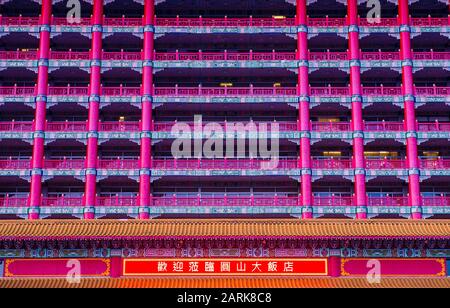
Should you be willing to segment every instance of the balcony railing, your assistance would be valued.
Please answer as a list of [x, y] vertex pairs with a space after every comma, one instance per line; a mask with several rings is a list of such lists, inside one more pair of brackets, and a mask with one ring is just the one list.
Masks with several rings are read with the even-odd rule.
[[[297, 89], [293, 87], [289, 88], [285, 87], [284, 88], [274, 87], [270, 88], [254, 87], [239, 88], [237, 87], [215, 87], [217, 88], [207, 87], [159, 87], [155, 88], [155, 96], [178, 96], [182, 97], [199, 96], [280, 96], [297, 96]], [[333, 97], [340, 96], [350, 96], [350, 91], [348, 87], [311, 87], [311, 96]], [[363, 87], [363, 96], [403, 96], [401, 87]], [[416, 93], [420, 96], [446, 96], [450, 94], [449, 87], [416, 87]]]
[[[255, 18], [251, 17], [247, 18], [205, 18], [201, 17], [195, 18], [183, 18], [179, 17], [173, 18], [165, 18], [155, 17], [155, 25], [161, 27], [291, 27], [295, 26], [295, 18], [279, 18], [275, 17], [269, 18]], [[40, 24], [40, 17], [28, 17], [18, 16], [12, 17], [0, 15], [0, 25], [7, 26], [35, 26]], [[103, 23], [106, 26], [123, 27], [138, 27], [144, 24], [142, 18], [128, 18], [123, 16], [121, 17], [103, 17]], [[308, 18], [308, 25], [311, 27], [342, 27], [350, 25], [346, 18], [338, 18], [326, 17], [324, 18]], [[426, 17], [428, 18], [411, 18], [411, 25], [421, 27], [434, 26], [432, 27], [447, 26], [449, 23], [449, 17], [439, 18]], [[397, 18], [381, 18], [379, 23], [371, 23], [369, 19], [364, 18], [360, 18], [360, 25], [364, 27], [395, 27], [400, 24]], [[67, 18], [59, 17], [52, 17], [51, 24], [57, 26], [88, 26], [92, 24], [91, 18], [81, 18], [77, 23], [71, 23]]]
[[[156, 87], [154, 96], [177, 96], [181, 97], [202, 96], [232, 96], [236, 97], [253, 96], [297, 96], [297, 88], [293, 87], [196, 87]], [[333, 97], [340, 96], [350, 96], [350, 91], [348, 87], [311, 87], [311, 96]], [[87, 96], [89, 93], [89, 87], [76, 87], [69, 86], [65, 87], [49, 87], [49, 95], [54, 96]], [[120, 86], [118, 87], [103, 87], [101, 95], [106, 96], [141, 96], [141, 87], [128, 87]], [[399, 87], [363, 87], [363, 96], [402, 96], [402, 89]], [[0, 87], [0, 96], [36, 96], [36, 91], [35, 87], [5, 86], [7, 87]], [[415, 87], [417, 96], [448, 96], [450, 92], [450, 87]]]
[[159, 87], [155, 89], [155, 96], [202, 96], [274, 96], [297, 96], [297, 89], [294, 87], [289, 88], [273, 87]]
[[[163, 27], [290, 27], [295, 26], [295, 18], [200, 18], [178, 18], [156, 18], [156, 25]], [[333, 18], [328, 17], [324, 18], [308, 18], [308, 25], [311, 27], [343, 27], [349, 24], [346, 18]], [[427, 26], [444, 26], [448, 25], [448, 18], [433, 18], [412, 18], [412, 25], [424, 27]], [[379, 23], [370, 23], [368, 19], [360, 18], [360, 25], [366, 27], [394, 27], [399, 25], [399, 22], [397, 18], [381, 18]]]
[[[267, 160], [255, 159], [188, 159], [156, 158], [152, 160], [152, 168], [156, 170], [267, 170], [288, 170], [300, 168], [299, 160], [295, 158], [280, 157], [277, 164], [271, 163]], [[352, 170], [354, 166], [353, 158], [312, 157], [312, 168], [319, 170]], [[365, 161], [367, 170], [404, 170], [408, 169], [408, 164], [406, 159], [396, 158], [377, 158], [367, 157]], [[126, 158], [118, 157], [114, 159], [99, 159], [97, 168], [105, 170], [138, 170], [140, 167], [140, 158]], [[60, 159], [44, 159], [43, 164], [44, 169], [51, 170], [81, 170], [86, 168], [86, 160], [81, 158], [62, 158]], [[11, 157], [6, 159], [0, 159], [0, 170], [31, 170], [31, 158], [29, 159]], [[422, 158], [419, 160], [421, 169], [428, 170], [446, 170], [450, 169], [450, 158], [444, 158]]]
[[63, 159], [44, 159], [44, 168], [46, 169], [53, 170], [51, 169], [58, 170], [76, 170], [83, 169], [86, 167], [86, 163], [84, 159], [77, 159], [65, 158]]
[[[268, 61], [291, 60], [296, 60], [296, 52], [279, 52], [275, 51], [269, 52], [211, 52], [181, 52], [177, 51], [175, 52], [161, 53], [157, 52], [154, 58], [158, 61]], [[348, 52], [331, 52], [309, 52], [309, 59], [312, 61], [347, 61], [351, 58]], [[377, 52], [361, 52], [360, 60], [375, 61], [384, 60], [388, 61], [393, 60], [401, 60], [400, 52], [386, 52], [381, 51]], [[450, 52], [432, 52], [417, 52], [413, 53], [413, 60], [446, 60], [450, 59]]]
[[134, 197], [125, 197], [118, 196], [114, 197], [97, 197], [97, 206], [103, 207], [116, 206], [137, 206], [138, 204], [138, 198]]
[[439, 157], [433, 158], [425, 157], [420, 159], [420, 163], [421, 169], [430, 170], [439, 170], [450, 169], [450, 159], [449, 157], [441, 158], [443, 157]]
[[[279, 52], [275, 51], [269, 52], [230, 52], [226, 51], [222, 52], [181, 52], [177, 51], [175, 52], [155, 52], [155, 60], [158, 61], [289, 61], [296, 60], [296, 52]], [[127, 61], [138, 61], [143, 59], [143, 52], [128, 52], [123, 50], [118, 52], [102, 52], [102, 60]], [[331, 52], [311, 52], [308, 58], [312, 61], [348, 61], [350, 57], [348, 52]], [[67, 51], [50, 51], [50, 59], [55, 60], [88, 60], [92, 57], [90, 52], [75, 52], [71, 50]], [[361, 52], [360, 56], [361, 60], [374, 61], [385, 60], [383, 61], [401, 60], [400, 52], [380, 52]], [[0, 59], [7, 60], [36, 60], [38, 57], [38, 51], [0, 51]], [[417, 52], [413, 53], [413, 60], [450, 60], [450, 52], [432, 52]]]
[[[265, 121], [241, 121], [246, 125], [254, 124], [257, 128], [262, 126], [260, 125], [266, 125], [268, 131], [272, 131], [271, 130], [276, 123], [280, 132], [290, 132], [298, 130], [298, 123], [296, 122], [275, 121], [271, 122]], [[193, 122], [176, 121], [174, 122], [153, 122], [153, 130], [156, 132], [171, 132], [174, 126], [178, 124], [188, 125], [193, 132], [197, 125]], [[230, 121], [226, 122], [212, 122], [210, 123], [218, 124], [222, 127], [224, 131], [227, 131], [230, 125], [232, 125], [239, 121]], [[203, 129], [210, 122], [204, 121], [203, 124]]]
[[353, 162], [351, 159], [339, 158], [334, 158], [323, 157], [319, 158], [313, 158], [312, 163], [313, 170], [314, 169], [326, 169], [330, 170], [339, 169], [352, 169], [353, 167]]
[[19, 158], [12, 157], [5, 159], [0, 159], [0, 170], [26, 170], [31, 169], [31, 158], [27, 159], [23, 158]]
[[[301, 206], [301, 197], [271, 196], [227, 196], [217, 197], [203, 196], [181, 197], [176, 196], [156, 197], [151, 197], [151, 206], [158, 207], [207, 207], [211, 206], [222, 207], [235, 207], [239, 206], [256, 207], [296, 207]], [[355, 197], [332, 196], [320, 197], [315, 196], [313, 199], [313, 207], [355, 207]], [[102, 197], [98, 196], [96, 205], [100, 207], [130, 207], [139, 206], [139, 197], [119, 196]], [[408, 196], [386, 196], [382, 197], [368, 197], [368, 207], [408, 207]], [[83, 197], [71, 197], [62, 196], [58, 197], [42, 197], [42, 206], [47, 207], [79, 207], [83, 206]], [[0, 207], [20, 208], [29, 207], [28, 197], [10, 197], [0, 197]], [[450, 206], [450, 196], [440, 196], [428, 197], [422, 197], [424, 207], [446, 207]]]
[[222, 18], [182, 18], [178, 17], [174, 18], [163, 18], [157, 17], [155, 23], [157, 26], [164, 27], [291, 27], [295, 26], [295, 19], [293, 18]]
[[377, 170], [381, 170], [406, 169], [408, 168], [408, 164], [406, 160], [402, 159], [389, 158], [379, 159], [371, 158], [367, 158], [366, 161], [366, 168], [368, 169]]
[[369, 207], [373, 206], [377, 206], [398, 207], [407, 207], [409, 204], [409, 198], [404, 196], [393, 196], [389, 197], [369, 197], [368, 200], [368, 205]]
[[26, 197], [17, 197], [13, 196], [9, 197], [10, 196], [6, 196], [4, 197], [0, 197], [0, 207], [4, 207], [15, 208], [13, 207], [19, 208], [23, 208], [28, 206], [28, 198]]
[[[255, 159], [254, 160], [248, 159], [191, 159], [193, 160], [185, 159], [153, 159], [153, 169], [170, 170], [198, 170], [196, 169], [205, 170], [259, 170], [270, 169], [270, 161]], [[278, 165], [272, 167], [276, 169], [282, 169], [286, 170], [290, 169], [294, 169], [298, 167], [298, 163], [297, 159], [280, 158]]]
[[269, 61], [292, 60], [296, 60], [296, 52], [275, 52], [277, 51], [269, 52], [211, 52], [181, 52], [177, 51], [175, 52], [169, 52], [165, 53], [157, 52], [155, 56], [156, 61]]
[[[65, 121], [63, 122], [46, 122], [45, 130], [49, 132], [84, 132], [88, 130], [88, 121], [81, 122]], [[106, 132], [133, 132], [140, 131], [140, 122], [132, 122], [118, 121], [116, 122], [103, 122], [99, 123], [99, 131]], [[11, 122], [0, 122], [0, 131], [30, 132], [34, 130], [34, 121], [31, 122], [13, 121]]]
[[[141, 128], [141, 121], [118, 121], [116, 122], [99, 122], [99, 131], [104, 132], [138, 132]], [[273, 122], [263, 121], [246, 122], [242, 122], [251, 130], [250, 124], [254, 125], [253, 129], [256, 131], [260, 130], [262, 125], [266, 125], [267, 131], [273, 131], [277, 125], [279, 132], [293, 132], [298, 130], [299, 126], [299, 122], [271, 121]], [[84, 132], [88, 130], [88, 122], [79, 122], [66, 121], [62, 122], [46, 122], [45, 130], [49, 132]], [[349, 122], [311, 122], [310, 127], [311, 131], [318, 132], [350, 132], [353, 125]], [[365, 131], [370, 132], [402, 132], [406, 130], [404, 122], [364, 122]], [[23, 132], [32, 132], [34, 129], [34, 121], [27, 122], [19, 121], [12, 121], [10, 122], [0, 122], [0, 131]], [[437, 121], [433, 123], [416, 123], [418, 132], [450, 132], [450, 123], [442, 123]], [[173, 121], [175, 122], [156, 122], [152, 123], [152, 129], [156, 132], [171, 132], [175, 125], [179, 124], [188, 125], [193, 132], [197, 128], [194, 122]], [[234, 120], [229, 122], [211, 122], [219, 125], [226, 131], [235, 124]], [[203, 122], [203, 128], [210, 122]]]
[[47, 207], [79, 207], [83, 206], [83, 198], [81, 197], [68, 197], [63, 196], [59, 197], [46, 197], [42, 198], [42, 206]]

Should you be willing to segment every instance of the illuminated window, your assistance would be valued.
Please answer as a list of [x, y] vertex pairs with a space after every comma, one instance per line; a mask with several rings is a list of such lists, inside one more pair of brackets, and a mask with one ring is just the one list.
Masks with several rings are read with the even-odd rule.
[[327, 123], [333, 122], [332, 123], [340, 122], [342, 121], [338, 118], [319, 118], [318, 121], [322, 123], [326, 122]]
[[326, 151], [328, 152], [323, 152], [323, 156], [328, 157], [340, 157], [342, 156], [342, 152], [332, 151]]
[[378, 152], [374, 151], [376, 152], [368, 151], [370, 152], [365, 152], [365, 156], [368, 157], [397, 157], [399, 156], [398, 152], [379, 151]]
[[423, 152], [423, 156], [426, 157], [439, 157], [440, 155], [440, 153], [438, 152]]

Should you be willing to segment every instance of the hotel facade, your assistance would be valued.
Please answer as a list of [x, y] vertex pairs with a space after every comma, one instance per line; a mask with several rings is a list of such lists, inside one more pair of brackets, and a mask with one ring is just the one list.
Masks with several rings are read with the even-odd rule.
[[[82, 284], [93, 286], [179, 286], [184, 285], [229, 286], [365, 286], [370, 261], [376, 259], [388, 287], [423, 284], [449, 287], [447, 264], [450, 257], [450, 168], [449, 21], [447, 0], [381, 0], [372, 5], [358, 0], [183, 1], [179, 0], [121, 0], [101, 1], [1, 0], [0, 5], [0, 276], [0, 284], [31, 285], [34, 278], [47, 278], [56, 285], [64, 285], [70, 260], [81, 266]], [[266, 140], [277, 163], [267, 168], [267, 157], [251, 151], [252, 144]], [[174, 156], [174, 145], [181, 139], [175, 126], [188, 129], [182, 149], [188, 158]], [[225, 140], [230, 147], [222, 148], [208, 128], [226, 131]], [[247, 264], [249, 270], [261, 262], [262, 273], [237, 271]], [[214, 157], [200, 155], [196, 146], [212, 149]], [[243, 134], [227, 129], [238, 123], [248, 128]], [[321, 280], [314, 276], [350, 278]]]

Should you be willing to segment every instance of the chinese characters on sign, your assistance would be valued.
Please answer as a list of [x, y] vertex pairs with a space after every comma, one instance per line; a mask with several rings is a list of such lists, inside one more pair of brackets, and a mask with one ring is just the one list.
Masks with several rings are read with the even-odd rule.
[[328, 276], [328, 264], [327, 259], [125, 259], [123, 266], [125, 276], [163, 276], [170, 275], [175, 276], [179, 275], [184, 276], [193, 276], [197, 275], [212, 276], [217, 275], [221, 276], [225, 275], [234, 276], [240, 275], [251, 276], [269, 276]]

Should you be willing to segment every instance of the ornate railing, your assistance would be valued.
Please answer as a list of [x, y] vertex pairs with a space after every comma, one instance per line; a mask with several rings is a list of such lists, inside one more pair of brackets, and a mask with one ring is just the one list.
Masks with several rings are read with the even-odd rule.
[[116, 206], [137, 206], [138, 204], [138, 198], [134, 197], [128, 197], [116, 196], [114, 197], [97, 197], [97, 203], [96, 205], [101, 207]]
[[0, 170], [24, 170], [31, 169], [31, 158], [27, 159], [23, 158], [10, 157], [6, 159], [0, 159]]
[[[155, 197], [151, 197], [151, 206], [160, 207], [199, 207], [218, 206], [226, 207], [243, 206], [252, 207], [256, 206], [261, 207], [266, 206], [271, 207], [275, 206], [282, 207], [287, 206], [301, 206], [301, 197], [273, 196], [225, 196], [217, 197], [203, 196], [181, 197], [175, 196]], [[314, 207], [351, 207], [355, 206], [355, 202], [354, 197], [334, 196], [319, 197], [315, 196], [312, 201]], [[408, 207], [408, 196], [386, 196], [382, 197], [368, 197], [368, 207]], [[138, 206], [138, 197], [121, 196], [102, 197], [97, 197], [97, 206], [102, 207], [128, 207]], [[79, 207], [83, 206], [83, 197], [73, 197], [62, 196], [58, 197], [43, 197], [42, 206], [47, 207]], [[0, 207], [15, 207], [19, 208], [28, 207], [28, 197], [7, 197], [0, 197]], [[450, 206], [450, 196], [435, 196], [433, 197], [422, 197], [423, 205], [429, 207], [446, 207]]]
[[[155, 61], [283, 61], [296, 60], [296, 52], [279, 52], [275, 51], [269, 52], [231, 52], [227, 51], [219, 52], [205, 52], [201, 51], [195, 52], [155, 52]], [[350, 59], [348, 52], [331, 52], [312, 52], [308, 55], [311, 61], [346, 61]], [[118, 52], [103, 52], [102, 57], [103, 60], [127, 61], [134, 61], [143, 59], [142, 52], [128, 52], [123, 50]], [[67, 51], [50, 51], [50, 59], [57, 60], [90, 60], [90, 52], [76, 52], [69, 50]], [[36, 60], [38, 56], [38, 51], [0, 51], [0, 59], [7, 60]], [[400, 52], [380, 52], [361, 52], [361, 60], [373, 61], [386, 60], [384, 61], [397, 60], [401, 60]], [[450, 60], [450, 52], [431, 52], [413, 52], [413, 60]]]
[[[256, 170], [269, 169], [270, 161], [255, 159], [203, 159], [175, 159], [171, 158], [169, 159], [154, 159], [152, 163], [153, 169], [170, 170], [194, 170], [198, 169], [205, 170], [238, 170], [242, 169], [249, 170]], [[298, 163], [297, 159], [279, 158], [279, 163], [275, 166], [275, 169], [294, 169], [298, 167]]]
[[[155, 87], [155, 96], [254, 96], [297, 96], [297, 87], [200, 87]], [[338, 96], [350, 96], [350, 91], [348, 87], [311, 87], [311, 96], [333, 97]], [[77, 87], [68, 86], [64, 87], [49, 87], [49, 95], [56, 96], [87, 96], [89, 92], [89, 87]], [[104, 87], [101, 94], [104, 96], [141, 96], [141, 87], [130, 87], [120, 86], [118, 87]], [[402, 91], [401, 87], [363, 87], [363, 96], [402, 96]], [[0, 88], [0, 96], [36, 96], [35, 87], [4, 86]], [[446, 96], [450, 95], [450, 87], [415, 87], [417, 96]]]
[[[269, 52], [204, 52], [181, 52], [177, 51], [175, 52], [159, 53], [157, 52], [155, 56], [157, 61], [266, 61], [289, 60], [296, 60], [296, 52], [279, 52], [275, 51]], [[315, 61], [346, 61], [350, 59], [349, 52], [331, 52], [311, 52], [309, 55], [310, 60]], [[401, 56], [399, 52], [386, 52], [380, 51], [378, 52], [361, 52], [361, 59], [371, 61], [388, 60], [401, 60]], [[417, 52], [413, 53], [413, 60], [446, 60], [450, 59], [450, 52], [432, 52]]]
[[155, 89], [155, 96], [297, 96], [297, 89], [294, 87], [287, 88], [275, 87], [206, 87], [159, 87]]
[[450, 206], [450, 196], [441, 195], [443, 196], [431, 197], [424, 197], [422, 198], [424, 207], [425, 206], [431, 207], [448, 206], [446, 207]]
[[396, 207], [401, 206], [399, 207], [404, 207], [408, 206], [409, 202], [409, 197], [405, 196], [392, 196], [390, 197], [369, 197], [368, 200], [368, 206], [381, 206]]
[[60, 170], [75, 170], [84, 169], [86, 165], [86, 163], [84, 159], [79, 159], [65, 158], [63, 159], [44, 159], [44, 168], [46, 169], [53, 170], [51, 169]]
[[[243, 159], [185, 159], [163, 158], [156, 158], [152, 160], [152, 168], [156, 170], [263, 170], [272, 169], [287, 170], [300, 168], [298, 158], [291, 158], [279, 157], [277, 165], [271, 164], [269, 160], [241, 158]], [[319, 170], [341, 170], [354, 168], [353, 158], [329, 157], [312, 157], [312, 168]], [[140, 158], [126, 158], [119, 157], [112, 159], [98, 159], [98, 169], [111, 170], [138, 170], [140, 166]], [[400, 169], [408, 169], [407, 159], [398, 158], [377, 158], [367, 157], [365, 161], [367, 170]], [[44, 169], [53, 170], [53, 169], [66, 170], [80, 170], [85, 168], [85, 159], [79, 158], [63, 158], [59, 159], [44, 159]], [[0, 159], [0, 170], [29, 170], [31, 167], [31, 159], [13, 157]], [[421, 169], [428, 170], [443, 170], [450, 169], [450, 158], [438, 158], [421, 158], [420, 163]]]
[[[265, 121], [242, 121], [243, 124], [246, 125], [254, 124], [259, 131], [262, 125], [266, 125], [268, 132], [276, 123], [280, 132], [288, 132], [297, 131], [298, 127], [298, 123], [296, 122], [275, 121], [271, 122]], [[170, 132], [175, 125], [180, 124], [186, 125], [190, 127], [193, 132], [197, 125], [193, 122], [175, 121], [177, 122], [153, 122], [153, 130], [156, 132]], [[214, 124], [218, 124], [222, 127], [224, 131], [227, 131], [230, 126], [236, 123], [242, 123], [239, 121], [217, 122], [213, 121]], [[211, 122], [203, 121], [203, 128]]]
[[226, 51], [222, 52], [181, 52], [177, 51], [175, 52], [170, 52], [164, 53], [156, 52], [155, 57], [156, 61], [268, 61], [291, 60], [296, 60], [296, 52], [279, 52], [275, 51], [269, 52], [230, 52]]
[[0, 197], [0, 207], [15, 207], [20, 208], [27, 207], [28, 205], [28, 197], [17, 197], [13, 196], [9, 197], [10, 196], [6, 196], [4, 197]]
[[14, 121], [10, 121], [12, 122], [0, 122], [0, 131], [4, 131], [3, 132], [7, 131], [26, 132], [30, 132], [34, 130], [34, 122]]
[[228, 18], [227, 17], [223, 18], [182, 18], [178, 17], [174, 18], [163, 18], [157, 17], [155, 24], [161, 27], [291, 27], [295, 26], [295, 18]]
[[[161, 27], [292, 27], [296, 25], [295, 18], [276, 17], [268, 18], [255, 18], [251, 17], [245, 18], [205, 18], [201, 17], [195, 18], [184, 18], [180, 17], [172, 18], [167, 18], [155, 17], [155, 25]], [[0, 15], [0, 25], [11, 26], [35, 26], [40, 24], [40, 17], [28, 17], [18, 16], [12, 17]], [[142, 18], [130, 18], [124, 16], [120, 17], [104, 17], [103, 26], [126, 27], [135, 27], [142, 26], [143, 22]], [[350, 25], [346, 18], [340, 18], [326, 17], [324, 18], [308, 18], [308, 25], [312, 27], [342, 27]], [[449, 17], [437, 18], [428, 17], [426, 18], [411, 18], [411, 25], [419, 27], [432, 27], [447, 26], [449, 23]], [[395, 27], [400, 25], [398, 18], [381, 18], [379, 23], [374, 23], [370, 20], [365, 18], [360, 18], [360, 25], [364, 27]], [[57, 26], [88, 26], [92, 24], [91, 18], [82, 18], [74, 23], [63, 17], [53, 17], [51, 23]]]
[[425, 157], [420, 159], [420, 165], [422, 169], [429, 170], [437, 170], [450, 169], [450, 158], [446, 157], [442, 158], [443, 157], [439, 157], [433, 158]]
[[351, 159], [341, 158], [335, 158], [323, 157], [321, 158], [313, 158], [312, 163], [313, 170], [314, 169], [352, 169], [353, 167], [353, 162]]
[[[106, 132], [136, 132], [141, 130], [141, 121], [117, 121], [115, 122], [99, 122], [99, 131]], [[241, 122], [250, 129], [252, 123], [254, 131], [261, 130], [261, 125], [265, 125], [268, 131], [272, 131], [277, 124], [279, 132], [292, 132], [298, 130], [298, 122], [273, 121], [271, 122], [265, 121], [261, 122], [257, 121], [246, 121]], [[65, 121], [63, 122], [46, 122], [45, 130], [49, 132], [83, 132], [88, 130], [88, 121], [81, 122]], [[311, 131], [320, 132], [348, 132], [352, 130], [352, 124], [349, 122], [311, 122], [310, 126]], [[370, 132], [387, 132], [385, 131], [401, 132], [405, 131], [405, 126], [404, 122], [386, 122], [364, 122], [365, 131]], [[0, 131], [29, 132], [34, 131], [34, 121], [29, 122], [19, 121], [13, 121], [9, 122], [0, 122]], [[417, 130], [421, 132], [450, 132], [450, 123], [442, 123], [437, 121], [432, 123], [417, 123]], [[194, 122], [173, 121], [175, 122], [154, 122], [152, 125], [154, 132], [171, 132], [175, 125], [180, 124], [189, 126], [193, 130], [197, 128]], [[234, 121], [228, 122], [212, 122], [221, 126], [223, 130], [234, 129]], [[202, 129], [211, 122], [202, 122]]]
[[366, 168], [369, 169], [377, 170], [392, 169], [406, 169], [408, 168], [408, 164], [406, 160], [405, 159], [387, 158], [381, 159], [371, 158], [367, 158], [366, 161]]
[[116, 159], [100, 159], [98, 162], [98, 167], [99, 169], [112, 170], [134, 170], [139, 169], [140, 165], [140, 160], [138, 159], [123, 159], [119, 157]]
[[83, 206], [83, 198], [81, 197], [69, 197], [62, 196], [58, 197], [43, 197], [42, 200], [42, 206], [47, 207], [79, 207]]
[[[67, 121], [62, 122], [46, 122], [45, 130], [49, 132], [84, 132], [88, 130], [88, 121], [81, 122]], [[140, 131], [140, 122], [132, 122], [118, 121], [116, 122], [103, 122], [99, 123], [99, 131], [106, 132], [133, 132]], [[10, 122], [0, 122], [0, 131], [9, 131], [30, 132], [34, 130], [34, 122], [12, 121]]]

